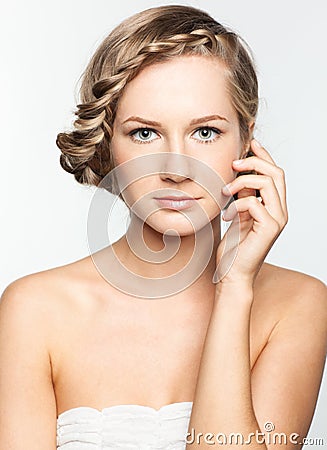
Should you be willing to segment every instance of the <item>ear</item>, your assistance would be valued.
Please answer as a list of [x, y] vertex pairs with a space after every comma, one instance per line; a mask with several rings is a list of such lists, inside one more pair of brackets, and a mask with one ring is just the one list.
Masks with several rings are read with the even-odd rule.
[[251, 148], [251, 144], [250, 143], [253, 138], [253, 131], [255, 126], [255, 122], [253, 121], [249, 124], [248, 128], [249, 132], [249, 141], [245, 144], [243, 149], [241, 153], [241, 155], [239, 159], [244, 159], [247, 153], [250, 149]]
[[250, 122], [250, 123], [248, 127], [249, 129], [249, 135], [251, 138], [252, 139], [254, 127], [255, 126], [255, 122], [254, 121]]

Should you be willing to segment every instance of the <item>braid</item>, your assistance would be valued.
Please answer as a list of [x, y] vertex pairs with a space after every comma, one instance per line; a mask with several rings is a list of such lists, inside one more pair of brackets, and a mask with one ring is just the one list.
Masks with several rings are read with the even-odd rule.
[[113, 168], [113, 161], [109, 146], [112, 135], [112, 129], [111, 125], [113, 113], [110, 103], [114, 100], [115, 95], [120, 91], [125, 84], [124, 76], [114, 76], [109, 80], [102, 80], [96, 83], [93, 87], [93, 93], [96, 99], [95, 100], [77, 105], [78, 110], [74, 113], [78, 117], [74, 122], [75, 130], [71, 132], [58, 134], [56, 142], [57, 146], [61, 149], [60, 164], [67, 172], [74, 174], [76, 180], [83, 184], [87, 184], [98, 185], [106, 174]]

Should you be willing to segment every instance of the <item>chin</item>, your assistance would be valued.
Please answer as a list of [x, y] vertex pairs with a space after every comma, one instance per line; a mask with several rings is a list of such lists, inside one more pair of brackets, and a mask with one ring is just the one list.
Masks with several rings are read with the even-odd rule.
[[179, 235], [180, 237], [193, 235], [204, 227], [210, 223], [207, 218], [206, 221], [203, 217], [202, 220], [197, 219], [195, 221], [194, 218], [185, 216], [181, 212], [172, 210], [162, 210], [153, 214], [146, 220], [147, 225], [156, 231], [162, 234], [165, 234], [170, 236], [174, 236]]

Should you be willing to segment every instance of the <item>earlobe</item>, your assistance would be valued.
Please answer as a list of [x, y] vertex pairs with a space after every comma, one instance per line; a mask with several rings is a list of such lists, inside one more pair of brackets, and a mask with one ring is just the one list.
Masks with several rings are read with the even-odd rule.
[[255, 122], [253, 121], [251, 122], [250, 123], [248, 127], [249, 131], [249, 137], [250, 135], [252, 140], [253, 136], [253, 132], [255, 124]]
[[250, 150], [251, 150], [251, 143], [252, 139], [254, 139], [253, 133], [255, 125], [255, 122], [253, 121], [248, 125], [249, 135], [249, 140], [245, 147], [244, 152], [242, 156], [242, 158], [245, 158]]
[[247, 157], [248, 152], [249, 152], [251, 147], [249, 143], [243, 150], [242, 155], [241, 153], [240, 159], [243, 159]]

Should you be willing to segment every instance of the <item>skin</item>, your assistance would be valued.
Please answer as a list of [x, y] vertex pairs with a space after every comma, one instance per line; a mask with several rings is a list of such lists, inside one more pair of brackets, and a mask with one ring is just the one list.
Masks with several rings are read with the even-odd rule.
[[[127, 85], [120, 101], [114, 125], [112, 149], [117, 164], [123, 163], [138, 155], [168, 151], [192, 156], [204, 162], [219, 174], [225, 183], [232, 182], [231, 193], [239, 192], [238, 213], [230, 206], [227, 219], [240, 218], [241, 230], [239, 252], [228, 274], [217, 285], [211, 282], [223, 243], [218, 240], [220, 211], [210, 197], [188, 177], [163, 173], [133, 183], [128, 193], [131, 202], [152, 191], [168, 186], [201, 196], [201, 205], [210, 218], [215, 234], [214, 248], [207, 268], [199, 279], [185, 290], [170, 297], [153, 301], [138, 299], [116, 290], [99, 275], [90, 256], [66, 265], [20, 278], [7, 287], [0, 300], [0, 447], [16, 450], [26, 448], [55, 450], [56, 420], [58, 414], [77, 406], [89, 406], [99, 409], [118, 404], [147, 405], [157, 409], [166, 404], [183, 401], [194, 401], [189, 427], [197, 432], [243, 432], [245, 436], [263, 428], [265, 421], [274, 422], [277, 432], [306, 434], [312, 418], [320, 385], [326, 352], [327, 330], [326, 287], [320, 280], [305, 274], [265, 263], [264, 258], [287, 222], [287, 212], [284, 174], [265, 149], [252, 141], [242, 146], [235, 112], [226, 91], [223, 67], [218, 61], [197, 56], [176, 58], [163, 64], [148, 67]], [[112, 245], [130, 270], [145, 276], [150, 266], [154, 277], [171, 275], [187, 261], [194, 238], [186, 219], [174, 211], [159, 210], [144, 225], [144, 240], [153, 251], [163, 248], [162, 233], [173, 226], [182, 235], [179, 253], [167, 263], [154, 266], [136, 258], [128, 248], [125, 236]], [[141, 116], [161, 123], [155, 130], [153, 142], [142, 144], [131, 139], [130, 132], [142, 123], [122, 124], [129, 116]], [[200, 142], [199, 126], [220, 128], [222, 133], [217, 140], [206, 144]], [[218, 113], [229, 121], [212, 121], [190, 126], [191, 119]], [[239, 168], [233, 163], [250, 147], [256, 153]], [[301, 448], [289, 442], [285, 447], [261, 444], [260, 448]], [[258, 175], [235, 176], [239, 170], [256, 170]], [[259, 189], [263, 203], [253, 198], [254, 189]], [[209, 447], [202, 440], [200, 445], [187, 445], [187, 449]], [[137, 226], [138, 217], [132, 217], [131, 227]], [[260, 445], [253, 443], [247, 447], [256, 448]]]

